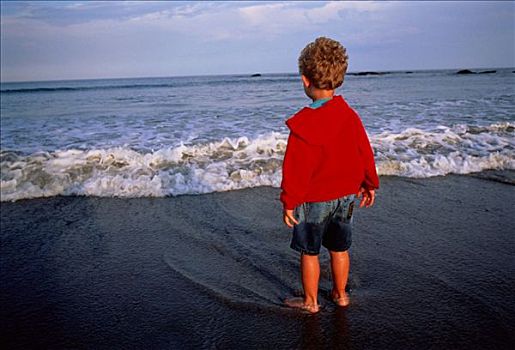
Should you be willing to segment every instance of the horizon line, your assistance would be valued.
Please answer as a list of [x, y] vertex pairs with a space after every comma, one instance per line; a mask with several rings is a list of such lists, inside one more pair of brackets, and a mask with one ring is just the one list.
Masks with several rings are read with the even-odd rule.
[[[55, 82], [78, 81], [107, 80], [141, 79], [164, 78], [176, 78], [199, 77], [233, 76], [250, 76], [254, 74], [267, 75], [296, 74], [300, 74], [297, 72], [269, 72], [265, 73], [257, 72], [252, 73], [231, 73], [197, 74], [175, 75], [147, 76], [118, 77], [86, 78], [59, 79], [37, 80], [20, 80], [2, 81], [0, 77], [0, 84], [23, 83], [40, 83]], [[481, 67], [470, 67], [466, 68], [462, 67], [442, 68], [407, 69], [374, 70], [359, 70], [346, 72], [346, 74], [355, 74], [363, 72], [376, 72], [380, 73], [397, 72], [419, 72], [426, 71], [449, 70], [463, 70], [492, 69], [515, 69], [515, 66], [507, 67], [492, 67], [485, 66]]]

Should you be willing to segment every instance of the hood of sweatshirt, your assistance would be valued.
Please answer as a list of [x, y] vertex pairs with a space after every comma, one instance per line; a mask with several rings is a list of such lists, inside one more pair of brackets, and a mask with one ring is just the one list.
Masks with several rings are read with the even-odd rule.
[[341, 134], [346, 124], [346, 121], [350, 114], [350, 108], [341, 96], [334, 96], [333, 98], [320, 107], [315, 109], [305, 107], [298, 112], [286, 121], [286, 124], [292, 133], [306, 142], [313, 145], [323, 145], [330, 142], [334, 138]]

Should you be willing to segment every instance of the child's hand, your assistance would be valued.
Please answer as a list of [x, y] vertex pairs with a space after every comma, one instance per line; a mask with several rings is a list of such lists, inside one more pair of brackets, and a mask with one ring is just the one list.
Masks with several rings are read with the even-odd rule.
[[364, 205], [366, 208], [370, 207], [374, 204], [375, 198], [375, 190], [371, 190], [361, 187], [357, 195], [357, 197], [361, 199], [360, 206], [361, 209]]
[[293, 210], [289, 210], [285, 209], [283, 211], [283, 220], [286, 225], [291, 228], [293, 228], [294, 224], [298, 224], [298, 222], [295, 218], [293, 214]]

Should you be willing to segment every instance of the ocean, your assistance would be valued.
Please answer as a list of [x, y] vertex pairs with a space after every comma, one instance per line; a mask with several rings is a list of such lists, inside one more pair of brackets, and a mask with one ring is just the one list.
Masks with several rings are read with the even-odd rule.
[[[2, 201], [62, 195], [117, 197], [159, 197], [216, 192], [260, 186], [280, 187], [282, 163], [288, 134], [285, 120], [311, 102], [304, 94], [298, 74], [264, 74], [258, 77], [240, 75], [5, 83], [1, 83], [1, 194]], [[515, 170], [515, 72], [511, 69], [496, 69], [495, 73], [460, 75], [454, 70], [439, 70], [386, 72], [380, 75], [347, 75], [343, 86], [337, 90], [361, 116], [374, 149], [378, 174], [420, 178], [494, 170]]]

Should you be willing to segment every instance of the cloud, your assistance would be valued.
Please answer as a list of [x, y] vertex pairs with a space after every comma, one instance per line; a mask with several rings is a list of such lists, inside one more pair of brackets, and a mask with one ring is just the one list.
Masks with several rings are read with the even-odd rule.
[[[171, 39], [183, 36], [185, 40], [194, 40], [201, 43], [224, 42], [241, 42], [250, 40], [271, 42], [301, 34], [314, 36], [310, 33], [337, 33], [349, 40], [366, 40], [382, 30], [373, 28], [353, 30], [354, 24], [362, 20], [369, 13], [376, 13], [389, 6], [389, 3], [364, 2], [188, 2], [171, 3], [167, 2], [82, 2], [58, 3], [53, 2], [6, 4], [2, 3], [2, 8], [8, 7], [8, 11], [2, 11], [2, 39], [7, 41], [22, 40], [21, 47], [34, 47], [43, 42], [59, 42], [66, 46], [66, 41], [83, 41], [87, 47], [87, 41], [98, 41], [98, 49], [106, 47], [101, 42], [109, 39], [119, 41], [126, 37], [142, 38], [141, 33], [158, 37], [169, 35]], [[151, 38], [143, 40], [156, 41]]]
[[50, 26], [60, 30], [66, 26], [66, 32], [86, 33], [100, 29], [113, 29], [113, 25], [123, 28], [155, 28], [172, 32], [194, 35], [198, 37], [213, 40], [242, 39], [260, 37], [267, 39], [302, 32], [319, 31], [324, 24], [330, 27], [338, 26], [342, 20], [342, 16], [346, 13], [348, 22], [350, 17], [356, 21], [365, 13], [378, 11], [390, 5], [386, 3], [366, 2], [282, 2], [267, 3], [237, 2], [205, 2], [183, 3], [155, 2], [74, 2], [65, 4], [51, 3], [29, 3], [19, 9], [15, 15], [2, 16], [2, 20], [7, 22], [6, 29], [16, 27], [16, 32], [20, 32], [21, 27], [25, 24], [25, 32], [42, 30], [46, 33], [50, 32]]
[[[364, 14], [378, 11], [390, 5], [388, 3], [366, 2], [341, 2], [333, 1], [331, 2], [289, 2], [271, 3], [243, 6], [230, 14], [230, 18], [240, 23], [240, 37], [242, 33], [251, 37], [258, 33], [262, 36], [266, 36], [275, 37], [294, 34], [300, 32], [318, 32], [325, 26], [329, 28], [342, 25], [342, 15], [347, 14], [349, 18], [354, 16], [354, 20], [358, 20]], [[227, 13], [219, 14], [221, 21], [216, 21], [221, 24], [225, 23]], [[217, 16], [213, 12], [212, 16]]]

